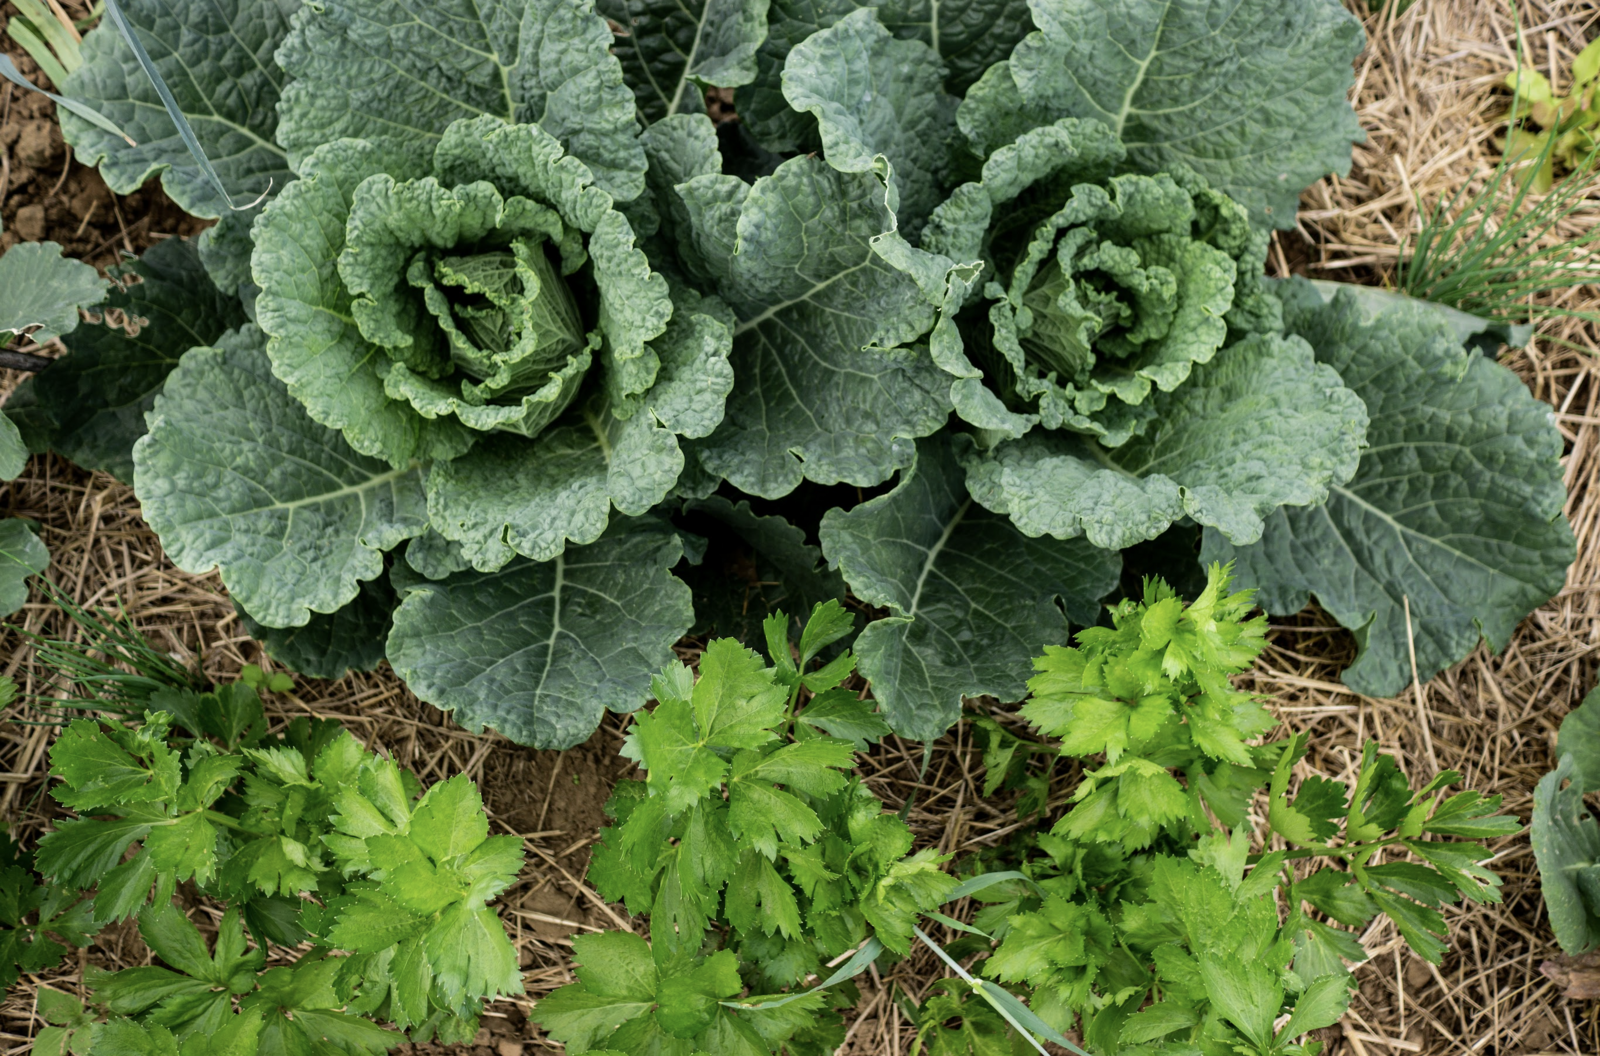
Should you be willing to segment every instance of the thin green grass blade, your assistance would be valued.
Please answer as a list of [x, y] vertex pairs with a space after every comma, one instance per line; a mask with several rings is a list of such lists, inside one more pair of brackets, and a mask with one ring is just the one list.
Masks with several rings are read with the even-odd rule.
[[1038, 887], [1031, 878], [1019, 871], [995, 871], [976, 875], [961, 883], [951, 890], [944, 903], [948, 904], [1003, 882], [1011, 880], [1021, 880], [1036, 888]]
[[65, 82], [67, 71], [46, 43], [32, 29], [29, 21], [19, 18], [7, 23], [7, 35], [27, 53], [51, 82], [59, 86]]
[[[1466, 184], [1427, 210], [1419, 199], [1416, 206], [1425, 219], [1410, 254], [1401, 256], [1396, 273], [1396, 287], [1409, 295], [1485, 317], [1535, 324], [1559, 318], [1600, 323], [1600, 313], [1535, 301], [1581, 286], [1600, 284], [1600, 225], [1593, 225], [1573, 238], [1562, 234], [1562, 226], [1589, 219], [1600, 207], [1593, 193], [1600, 189], [1600, 149], [1543, 195], [1536, 194], [1534, 185], [1556, 142], [1547, 136], [1537, 152], [1505, 152], [1481, 189], [1471, 194]], [[1512, 95], [1509, 126], [1517, 128], [1528, 110], [1520, 92]], [[1566, 347], [1578, 347], [1571, 342], [1551, 338]]]
[[862, 973], [883, 951], [884, 947], [878, 939], [872, 937], [852, 956], [842, 964], [826, 979], [810, 989], [769, 1000], [753, 1003], [745, 1001], [725, 1000], [719, 1003], [730, 1008], [753, 1011], [781, 1007], [811, 994], [819, 992]]
[[61, 610], [77, 628], [79, 641], [43, 634], [20, 627], [11, 627], [34, 647], [34, 664], [56, 676], [47, 691], [29, 695], [29, 704], [43, 711], [73, 710], [139, 714], [145, 710], [153, 694], [164, 689], [204, 690], [205, 680], [152, 645], [125, 614], [86, 609], [42, 576], [37, 582], [46, 599]]
[[1092, 1056], [1048, 1025], [1013, 995], [988, 980], [977, 980], [918, 927], [913, 930], [921, 942], [930, 949], [964, 982], [977, 994], [982, 997], [1023, 1037], [1041, 1054], [1048, 1055], [1038, 1039], [1041, 1037], [1080, 1056]]
[[[41, 0], [13, 0], [31, 30], [44, 40], [63, 69], [70, 73], [82, 64], [80, 41]], [[63, 81], [55, 81], [58, 87], [63, 86]]]

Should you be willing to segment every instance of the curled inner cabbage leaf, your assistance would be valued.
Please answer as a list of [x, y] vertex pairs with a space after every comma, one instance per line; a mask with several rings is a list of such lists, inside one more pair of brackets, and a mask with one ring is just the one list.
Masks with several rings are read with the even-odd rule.
[[404, 183], [382, 173], [363, 182], [356, 190], [338, 271], [355, 298], [351, 310], [361, 335], [388, 355], [377, 367], [388, 397], [406, 402], [427, 419], [452, 415], [472, 430], [502, 430], [534, 437], [571, 404], [601, 342], [600, 332], [587, 332], [567, 278], [588, 262], [581, 231], [563, 222], [560, 213], [534, 198], [503, 194], [487, 180], [447, 188], [434, 177]]

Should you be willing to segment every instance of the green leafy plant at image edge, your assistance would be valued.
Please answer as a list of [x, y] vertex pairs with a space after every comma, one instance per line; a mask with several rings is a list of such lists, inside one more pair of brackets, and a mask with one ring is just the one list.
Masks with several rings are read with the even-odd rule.
[[[1572, 62], [1573, 94], [1556, 98], [1546, 76], [1522, 65], [1504, 78], [1513, 93], [1502, 157], [1480, 190], [1472, 191], [1470, 183], [1424, 212], [1424, 223], [1409, 254], [1401, 256], [1395, 285], [1411, 296], [1497, 319], [1533, 323], [1566, 319], [1595, 322], [1600, 315], [1560, 303], [1538, 303], [1552, 294], [1600, 281], [1600, 266], [1593, 259], [1596, 234], [1584, 218], [1593, 210], [1589, 194], [1596, 180], [1595, 158], [1600, 147], [1587, 127], [1600, 120], [1600, 110], [1593, 107], [1595, 79], [1600, 66], [1600, 40], [1587, 45]], [[1528, 336], [1510, 337], [1511, 344], [1524, 344]], [[1556, 163], [1568, 173], [1557, 183]], [[1565, 338], [1547, 337], [1575, 348]]]
[[1557, 766], [1539, 780], [1534, 792], [1531, 841], [1541, 880], [1541, 890], [1550, 926], [1560, 948], [1570, 956], [1586, 953], [1600, 946], [1600, 824], [1584, 802], [1585, 795], [1600, 790], [1600, 688], [1591, 692], [1561, 722], [1556, 746]]
[[[524, 858], [519, 837], [491, 835], [477, 787], [463, 775], [422, 790], [412, 773], [363, 747], [335, 721], [297, 718], [270, 735], [258, 693], [290, 689], [288, 678], [247, 664], [240, 681], [201, 692], [143, 664], [162, 686], [140, 695], [137, 682], [100, 681], [114, 692], [96, 702], [112, 717], [71, 720], [51, 748], [52, 797], [80, 817], [60, 823], [26, 856], [7, 840], [3, 868], [10, 900], [0, 915], [6, 979], [56, 963], [69, 945], [86, 946], [103, 926], [132, 918], [160, 965], [86, 974], [90, 1011], [65, 996], [41, 997], [41, 1011], [53, 1025], [36, 1043], [52, 1056], [93, 1051], [220, 1056], [321, 1047], [376, 1056], [404, 1041], [471, 1039], [484, 1001], [523, 990], [515, 953], [490, 902], [517, 878]], [[179, 884], [192, 884], [198, 893], [227, 907], [211, 943], [171, 900]], [[118, 629], [101, 621], [89, 633]], [[408, 1035], [381, 1028], [391, 1021]]]

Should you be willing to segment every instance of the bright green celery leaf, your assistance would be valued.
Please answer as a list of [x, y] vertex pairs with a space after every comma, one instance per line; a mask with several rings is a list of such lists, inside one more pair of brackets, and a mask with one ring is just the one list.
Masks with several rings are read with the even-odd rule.
[[658, 984], [656, 967], [649, 946], [642, 937], [624, 931], [574, 936], [573, 942], [576, 982], [558, 989], [535, 1005], [536, 1021], [555, 1039], [566, 1043], [577, 1052], [590, 1051], [624, 1022], [646, 1015], [655, 1007]]
[[842, 172], [873, 173], [878, 155], [887, 157], [893, 167], [893, 182], [899, 197], [898, 217], [908, 231], [918, 231], [944, 191], [954, 141], [957, 100], [943, 91], [946, 70], [937, 53], [923, 41], [898, 39], [879, 23], [875, 8], [859, 9], [797, 45], [788, 55], [782, 78], [784, 93], [793, 109], [816, 115], [825, 159]]
[[814, 798], [823, 798], [843, 787], [847, 779], [836, 770], [852, 765], [854, 746], [848, 742], [829, 739], [790, 743], [764, 756], [754, 751], [742, 751], [734, 755], [727, 780], [729, 799], [728, 827], [734, 837], [749, 844], [769, 858], [775, 856], [780, 843], [797, 847], [816, 839], [824, 827], [814, 810], [796, 796], [775, 786], [779, 784]]
[[[1147, 579], [1141, 599], [1125, 598], [1110, 610], [1112, 628], [1096, 627], [1079, 632], [1075, 648], [1050, 646], [1032, 662], [1036, 673], [1027, 684], [1032, 697], [1020, 713], [1044, 735], [1061, 738], [1061, 754], [1077, 758], [1104, 754], [1113, 766], [1126, 755], [1161, 756], [1165, 765], [1180, 768], [1199, 762], [1199, 753], [1242, 767], [1252, 767], [1254, 758], [1243, 742], [1269, 730], [1273, 721], [1250, 695], [1236, 690], [1227, 679], [1249, 668], [1264, 645], [1265, 618], [1244, 619], [1255, 602], [1249, 591], [1229, 592], [1230, 577], [1219, 565], [1208, 568], [1205, 587], [1188, 607], [1165, 582]], [[1170, 721], [1180, 713], [1186, 722]]]
[[[124, 0], [118, 5], [136, 31], [226, 188], [241, 204], [294, 180], [286, 151], [275, 142], [279, 121], [278, 105], [287, 76], [272, 59], [289, 30], [290, 18], [302, 5], [296, 0], [220, 0], [202, 5], [169, 3], [164, 0]], [[116, 26], [107, 18], [83, 39], [84, 64], [70, 76], [63, 92], [113, 119], [138, 143], [138, 147], [67, 112], [61, 115], [63, 134], [83, 164], [96, 165], [113, 192], [127, 195], [159, 173], [164, 191], [185, 211], [201, 217], [228, 216], [230, 203], [221, 200], [182, 141], [157, 92]]]
[[1600, 946], [1600, 827], [1583, 802], [1583, 777], [1573, 755], [1562, 755], [1556, 769], [1542, 777], [1535, 790], [1531, 830], [1531, 840], [1540, 874], [1544, 903], [1559, 946], [1570, 955], [1585, 952]]
[[750, 748], [766, 744], [775, 738], [770, 728], [782, 721], [785, 694], [756, 654], [727, 638], [708, 646], [701, 677], [689, 700], [665, 700], [653, 711], [640, 714], [634, 737], [642, 766], [649, 771], [649, 786], [662, 796], [663, 809], [669, 814], [679, 814], [719, 787], [728, 773], [728, 764], [715, 749]]
[[250, 325], [215, 348], [190, 349], [169, 377], [149, 416], [150, 432], [134, 446], [135, 484], [144, 514], [175, 565], [199, 573], [218, 565], [229, 592], [262, 624], [285, 627], [305, 625], [315, 612], [332, 613], [356, 598], [361, 583], [383, 573], [383, 552], [427, 526], [420, 469], [397, 469], [352, 451], [337, 433], [313, 422], [272, 373], [260, 332]]
[[268, 655], [291, 670], [316, 678], [341, 678], [348, 670], [369, 671], [375, 669], [385, 656], [385, 645], [398, 599], [385, 576], [362, 583], [355, 599], [331, 614], [316, 613], [303, 627], [271, 628], [258, 623], [242, 607], [236, 606], [245, 630], [253, 637], [261, 641]]
[[641, 515], [663, 499], [677, 481], [686, 461], [678, 437], [707, 436], [722, 419], [723, 401], [734, 385], [729, 355], [731, 322], [720, 302], [683, 289], [678, 296], [678, 309], [665, 332], [649, 346], [660, 365], [650, 391], [618, 404], [596, 397], [530, 442], [512, 438], [485, 439], [466, 455], [434, 466], [427, 481], [431, 524], [479, 571], [494, 571], [518, 554], [538, 560], [550, 560], [569, 544], [592, 544], [606, 528], [612, 507], [627, 515]]
[[934, 981], [916, 1014], [917, 1035], [913, 1045], [914, 1051], [926, 1051], [935, 1056], [1026, 1056], [1032, 1049], [1019, 1033], [981, 996], [972, 992], [963, 982], [949, 977]]
[[862, 674], [870, 681], [888, 723], [902, 736], [932, 740], [959, 718], [962, 698], [985, 694], [1012, 701], [1023, 696], [1028, 660], [1046, 645], [1065, 641], [1068, 621], [1090, 625], [1098, 616], [1098, 601], [1117, 584], [1121, 557], [1080, 540], [1029, 539], [1003, 517], [987, 512], [966, 494], [959, 460], [964, 438], [935, 437], [918, 444], [916, 461], [892, 492], [846, 511], [830, 510], [822, 520], [821, 543], [831, 565], [840, 568], [855, 595], [870, 604], [890, 608], [889, 617], [869, 623], [854, 644]]
[[1297, 281], [1282, 286], [1290, 332], [1303, 336], [1368, 406], [1368, 449], [1349, 483], [1333, 486], [1325, 506], [1272, 513], [1260, 543], [1235, 549], [1211, 529], [1206, 532], [1203, 561], [1236, 559], [1240, 582], [1259, 587], [1258, 599], [1269, 612], [1281, 614], [1301, 610], [1311, 594], [1342, 624], [1356, 632], [1361, 651], [1342, 677], [1354, 690], [1377, 696], [1397, 694], [1412, 678], [1405, 602], [1408, 598], [1417, 674], [1425, 679], [1467, 655], [1482, 638], [1500, 650], [1521, 618], [1560, 589], [1574, 554], [1573, 535], [1563, 515], [1562, 443], [1547, 406], [1533, 397], [1513, 372], [1459, 346], [1447, 325], [1425, 309], [1405, 304], [1371, 318], [1346, 294], [1327, 305]]
[[1281, 506], [1315, 506], [1327, 498], [1329, 487], [1345, 484], [1355, 474], [1367, 427], [1366, 407], [1330, 366], [1316, 362], [1311, 347], [1297, 336], [1253, 335], [1194, 368], [1188, 383], [1171, 393], [1156, 392], [1150, 399], [1154, 415], [1146, 431], [1119, 447], [1105, 448], [1092, 438], [1038, 430], [967, 460], [970, 493], [990, 511], [1007, 514], [1024, 534], [1072, 538], [1083, 535], [1096, 545], [1117, 550], [1156, 537], [1182, 516], [1216, 529], [1239, 546], [1261, 539], [1264, 517]]
[[577, 981], [553, 992], [536, 1005], [532, 1016], [552, 1038], [566, 1043], [568, 1051], [597, 1054], [659, 1052], [751, 1055], [770, 1052], [796, 1031], [798, 1023], [772, 1031], [777, 1024], [761, 1023], [766, 1032], [752, 1026], [761, 1013], [737, 1016], [719, 1003], [743, 990], [738, 959], [732, 950], [721, 950], [706, 957], [661, 957], [641, 938], [625, 931], [576, 936], [573, 941]]
[[111, 291], [98, 310], [122, 312], [122, 320], [105, 320], [105, 325], [87, 326], [62, 339], [69, 352], [23, 384], [7, 402], [7, 410], [17, 417], [32, 448], [54, 450], [83, 468], [107, 471], [126, 483], [133, 480], [132, 446], [146, 431], [145, 416], [182, 354], [192, 347], [213, 345], [230, 329], [243, 325], [247, 318], [237, 298], [218, 290], [208, 277], [193, 241], [170, 239], [153, 245], [140, 259], [114, 269], [119, 278], [139, 280]]
[[[344, 1052], [348, 1056], [378, 1056], [404, 1042], [406, 1035], [379, 1027], [371, 1020], [340, 1010], [348, 1003], [335, 987], [340, 964], [338, 959], [326, 958], [317, 960], [303, 960], [291, 967], [272, 967], [258, 977], [257, 990], [240, 998], [240, 1023], [252, 1034], [256, 1017], [262, 1018], [256, 1052], [271, 1053]], [[228, 1038], [221, 1032], [208, 1047], [213, 1054]], [[240, 1048], [248, 1055], [248, 1033], [241, 1029]]]
[[1564, 717], [1559, 728], [1557, 755], [1564, 756], [1571, 755], [1574, 760], [1575, 773], [1580, 775], [1584, 794], [1600, 790], [1600, 687], [1589, 693], [1577, 708]]
[[1006, 58], [1015, 44], [1033, 29], [1026, 0], [898, 0], [862, 5], [850, 0], [772, 0], [766, 38], [757, 53], [755, 80], [737, 91], [734, 107], [766, 149], [781, 152], [806, 148], [815, 133], [810, 118], [791, 109], [784, 95], [782, 78], [790, 50], [819, 31], [827, 29], [865, 5], [875, 8], [878, 21], [901, 40], [916, 40], [933, 47], [948, 69], [943, 88], [959, 96], [993, 64]]
[[1352, 63], [1364, 42], [1361, 26], [1336, 0], [1308, 0], [1287, 5], [1275, 0], [1031, 0], [1032, 19], [1039, 29], [1018, 43], [1008, 62], [994, 66], [968, 91], [959, 120], [976, 150], [984, 156], [1018, 131], [1062, 117], [1092, 118], [1106, 123], [1128, 148], [1131, 161], [1144, 172], [1167, 171], [1177, 161], [1188, 165], [1249, 208], [1258, 224], [1292, 227], [1299, 192], [1328, 172], [1348, 172], [1351, 143], [1365, 138], [1346, 96], [1353, 82]]
[[[484, 904], [514, 883], [525, 858], [517, 836], [489, 836], [488, 820], [476, 784], [464, 774], [433, 785], [414, 806], [389, 797], [376, 802], [351, 790], [343, 792], [335, 822], [348, 838], [364, 841], [368, 862], [382, 870], [380, 881], [331, 906], [337, 919], [325, 937], [331, 946], [360, 953], [375, 953], [400, 944], [389, 970], [399, 991], [433, 989], [443, 1007], [470, 1015], [482, 998], [523, 992], [516, 955], [496, 914]], [[395, 1018], [403, 1027], [427, 1019], [427, 1005], [401, 996]], [[426, 956], [426, 970], [413, 971], [410, 961], [418, 950]]]
[[283, 95], [278, 139], [297, 160], [342, 137], [374, 137], [425, 166], [449, 124], [481, 114], [509, 124], [536, 123], [593, 173], [596, 184], [621, 201], [631, 200], [643, 190], [645, 163], [637, 138], [634, 101], [617, 58], [610, 53], [612, 33], [590, 0], [380, 0], [358, 4], [336, 0], [302, 8], [276, 58], [293, 79]]
[[568, 549], [547, 563], [514, 562], [493, 573], [460, 572], [440, 581], [398, 585], [403, 596], [388, 641], [389, 662], [420, 698], [455, 713], [455, 720], [468, 729], [491, 726], [519, 743], [565, 748], [581, 742], [591, 734], [607, 710], [632, 711], [647, 700], [651, 674], [672, 656], [671, 647], [693, 621], [688, 589], [667, 571], [683, 554], [680, 539], [649, 524], [617, 520], [597, 543]]
[[871, 240], [894, 226], [887, 204], [886, 172], [840, 173], [819, 158], [794, 157], [750, 187], [728, 175], [699, 176], [678, 187], [693, 217], [695, 246], [717, 277], [719, 290], [737, 315], [732, 361], [739, 384], [728, 400], [726, 421], [698, 450], [703, 466], [748, 493], [776, 499], [806, 480], [867, 486], [883, 481], [913, 458], [911, 438], [929, 435], [948, 417], [947, 387], [923, 348], [903, 348], [931, 327], [933, 316], [911, 279], [895, 271], [872, 250]]
[[20, 334], [32, 327], [39, 327], [29, 335], [41, 344], [74, 330], [79, 324], [79, 309], [93, 307], [103, 299], [108, 284], [88, 264], [61, 255], [63, 249], [55, 242], [17, 243], [0, 258], [0, 331]]
[[672, 114], [703, 112], [705, 87], [733, 87], [750, 83], [756, 77], [756, 52], [766, 38], [769, 0], [700, 0], [692, 5], [663, 0], [598, 0], [597, 10], [626, 31], [612, 44], [633, 95], [641, 118], [646, 126]]

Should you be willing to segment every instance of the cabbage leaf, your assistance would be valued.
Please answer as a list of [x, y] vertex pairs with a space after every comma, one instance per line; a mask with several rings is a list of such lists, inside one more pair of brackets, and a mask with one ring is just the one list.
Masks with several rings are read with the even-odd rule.
[[[289, 76], [272, 59], [288, 33], [291, 16], [303, 6], [300, 0], [211, 0], [203, 5], [173, 0], [119, 0], [119, 5], [176, 100], [221, 179], [237, 200], [247, 202], [294, 179], [287, 151], [275, 139], [279, 123], [278, 104]], [[129, 46], [109, 19], [83, 37], [83, 64], [70, 76], [63, 92], [113, 119], [137, 142], [136, 146], [66, 111], [60, 115], [63, 134], [83, 164], [97, 167], [114, 193], [130, 194], [156, 175], [173, 201], [192, 215], [211, 218], [229, 215], [229, 205], [202, 174]]]
[[630, 200], [643, 190], [644, 157], [637, 140], [633, 98], [611, 49], [612, 33], [590, 0], [325, 0], [302, 6], [276, 60], [293, 79], [283, 94], [278, 138], [295, 160], [309, 155], [316, 147], [347, 137], [367, 138], [425, 168], [448, 127], [459, 120], [487, 114], [508, 124], [538, 124], [593, 173], [595, 184], [619, 200]]
[[1369, 316], [1350, 293], [1341, 293], [1327, 304], [1302, 280], [1283, 286], [1288, 328], [1311, 344], [1319, 362], [1333, 368], [1365, 403], [1370, 417], [1367, 449], [1352, 480], [1332, 486], [1325, 505], [1282, 509], [1267, 517], [1263, 537], [1251, 546], [1235, 547], [1211, 528], [1206, 531], [1202, 560], [1236, 560], [1240, 585], [1255, 587], [1266, 611], [1283, 615], [1300, 610], [1311, 596], [1355, 634], [1361, 650], [1342, 678], [1353, 690], [1375, 696], [1397, 695], [1412, 678], [1408, 636], [1415, 646], [1417, 675], [1424, 680], [1469, 654], [1482, 638], [1495, 651], [1504, 648], [1518, 622], [1562, 587], [1575, 552], [1573, 532], [1562, 513], [1566, 495], [1561, 464], [1562, 442], [1549, 410], [1510, 370], [1462, 347], [1449, 325], [1424, 306], [1403, 303]]
[[986, 512], [965, 490], [960, 459], [969, 439], [942, 435], [918, 442], [916, 460], [892, 491], [847, 511], [832, 509], [823, 518], [820, 541], [831, 566], [841, 568], [855, 595], [871, 605], [887, 607], [890, 614], [867, 625], [854, 644], [859, 669], [871, 684], [887, 721], [901, 736], [933, 740], [960, 717], [963, 697], [991, 695], [1008, 702], [1024, 696], [1030, 659], [1047, 645], [1067, 642], [1068, 622], [1090, 625], [1098, 618], [1100, 599], [1117, 586], [1121, 556], [1080, 539], [1027, 538], [1004, 517]]
[[1140, 170], [1155, 174], [1185, 164], [1250, 210], [1259, 224], [1292, 227], [1299, 191], [1328, 172], [1347, 173], [1351, 143], [1365, 137], [1346, 98], [1354, 79], [1352, 64], [1364, 41], [1360, 24], [1334, 0], [1029, 0], [1035, 31], [1019, 42], [1008, 60], [989, 67], [966, 95], [959, 120], [975, 152], [985, 157], [1016, 133], [1066, 116], [1097, 120], [1111, 128]]
[[68, 353], [19, 386], [7, 402], [7, 413], [15, 417], [31, 450], [53, 450], [85, 468], [106, 471], [125, 482], [133, 482], [133, 445], [146, 431], [145, 416], [182, 354], [192, 347], [212, 345], [229, 330], [243, 325], [247, 319], [238, 298], [217, 289], [206, 273], [194, 240], [171, 239], [154, 244], [141, 258], [112, 269], [119, 282], [97, 307], [103, 323], [86, 325], [63, 338]]
[[892, 227], [885, 172], [841, 173], [815, 157], [798, 157], [749, 186], [734, 176], [700, 175], [678, 186], [691, 218], [693, 244], [737, 318], [732, 359], [737, 386], [729, 396], [725, 423], [698, 448], [703, 466], [748, 493], [770, 498], [786, 495], [804, 479], [825, 483], [877, 484], [911, 461], [914, 440], [943, 426], [948, 413], [946, 386], [924, 350], [906, 347], [932, 325], [933, 313], [910, 278], [899, 273], [873, 251], [872, 239]]
[[424, 530], [427, 522], [421, 470], [416, 466], [396, 467], [353, 451], [336, 431], [315, 423], [272, 372], [261, 332], [250, 324], [211, 346], [187, 351], [148, 414], [149, 432], [134, 446], [135, 484], [144, 517], [161, 538], [164, 549], [176, 566], [196, 574], [220, 567], [222, 581], [237, 602], [261, 622], [276, 627], [302, 626], [316, 613], [334, 613], [356, 597], [361, 584], [384, 573], [383, 551]]
[[396, 575], [401, 600], [387, 644], [391, 664], [418, 697], [452, 713], [457, 722], [468, 729], [491, 727], [518, 742], [544, 748], [566, 748], [586, 740], [607, 711], [632, 712], [648, 699], [651, 674], [673, 657], [672, 646], [693, 621], [689, 589], [667, 571], [683, 555], [679, 537], [655, 521], [618, 519], [601, 539], [587, 546], [573, 546], [546, 563], [518, 559], [491, 573], [464, 570], [437, 581]]

